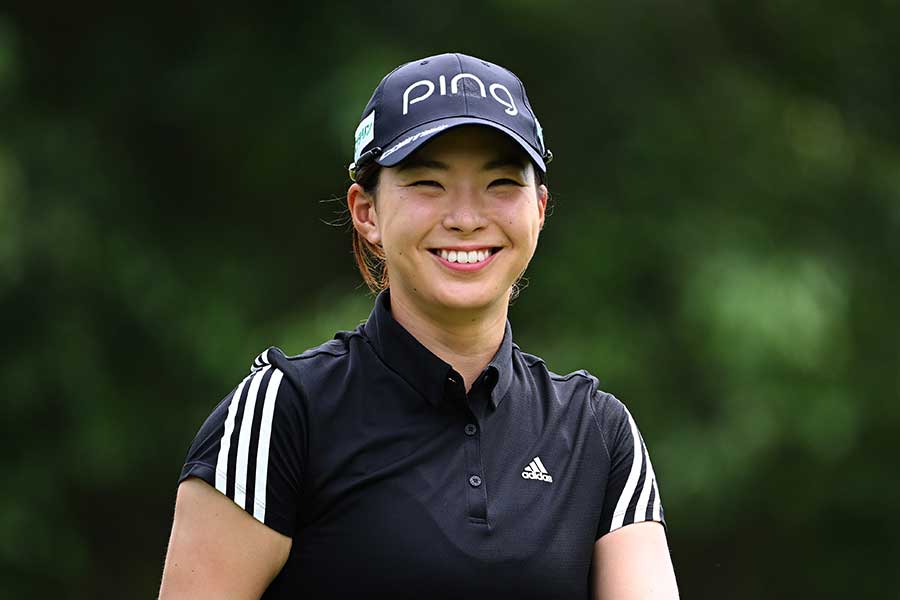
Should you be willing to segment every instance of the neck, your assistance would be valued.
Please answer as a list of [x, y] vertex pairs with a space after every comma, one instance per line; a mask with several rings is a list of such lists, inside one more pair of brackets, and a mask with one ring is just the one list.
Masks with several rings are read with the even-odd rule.
[[449, 364], [463, 377], [467, 391], [495, 355], [503, 340], [508, 310], [508, 301], [483, 309], [460, 312], [441, 310], [426, 313], [408, 299], [391, 293], [391, 312], [395, 320], [399, 323], [430, 351]]

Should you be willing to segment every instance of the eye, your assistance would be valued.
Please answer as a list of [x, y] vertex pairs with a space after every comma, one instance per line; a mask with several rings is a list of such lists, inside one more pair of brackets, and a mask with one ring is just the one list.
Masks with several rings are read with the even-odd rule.
[[520, 187], [523, 187], [523, 184], [519, 183], [519, 182], [512, 179], [506, 178], [501, 178], [503, 179], [498, 179], [491, 182], [490, 186], [499, 185], [512, 185]]
[[438, 188], [442, 187], [441, 184], [433, 180], [420, 180], [414, 182], [409, 185], [412, 186], [417, 186], [438, 187]]

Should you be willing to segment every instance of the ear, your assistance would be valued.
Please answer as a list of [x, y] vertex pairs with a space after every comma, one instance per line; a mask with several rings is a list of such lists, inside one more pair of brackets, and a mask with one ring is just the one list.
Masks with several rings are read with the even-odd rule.
[[381, 238], [374, 198], [370, 195], [358, 184], [354, 183], [348, 188], [347, 199], [348, 208], [355, 228], [359, 235], [374, 245], [380, 245]]
[[545, 185], [542, 184], [538, 186], [537, 190], [539, 215], [540, 231], [544, 227], [546, 208], [549, 196], [549, 191]]

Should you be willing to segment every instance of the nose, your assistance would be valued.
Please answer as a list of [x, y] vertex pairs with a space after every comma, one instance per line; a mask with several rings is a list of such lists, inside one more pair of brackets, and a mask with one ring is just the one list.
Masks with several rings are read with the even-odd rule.
[[487, 222], [484, 203], [477, 191], [473, 189], [464, 189], [448, 198], [450, 203], [442, 221], [445, 228], [462, 233], [470, 233], [478, 231], [486, 226]]

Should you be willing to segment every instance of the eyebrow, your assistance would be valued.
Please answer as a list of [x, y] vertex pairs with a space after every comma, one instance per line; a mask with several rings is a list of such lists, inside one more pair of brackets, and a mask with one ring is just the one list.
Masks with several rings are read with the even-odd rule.
[[[435, 160], [417, 157], [410, 157], [396, 167], [398, 173], [419, 168], [428, 168], [443, 171], [449, 171], [450, 167], [445, 163]], [[488, 171], [506, 167], [514, 167], [523, 170], [526, 166], [526, 159], [515, 156], [505, 156], [488, 161], [481, 168], [482, 171]]]

